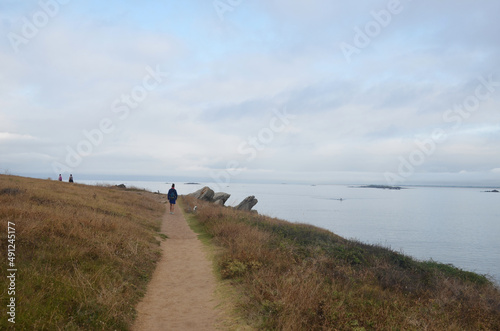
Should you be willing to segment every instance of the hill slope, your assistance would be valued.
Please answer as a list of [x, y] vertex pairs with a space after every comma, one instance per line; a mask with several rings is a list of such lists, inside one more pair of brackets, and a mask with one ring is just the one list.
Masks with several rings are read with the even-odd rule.
[[[15, 244], [11, 261], [15, 269], [14, 290], [8, 290], [12, 280], [2, 277], [0, 284], [2, 296], [1, 305], [5, 308], [11, 299], [15, 299], [15, 325], [7, 320], [4, 312], [0, 322], [0, 330], [9, 328], [46, 330], [65, 329], [128, 329], [135, 315], [135, 306], [144, 292], [159, 256], [159, 242], [157, 236], [164, 207], [152, 193], [140, 191], [121, 190], [117, 188], [89, 186], [70, 183], [0, 175], [0, 238], [2, 251], [7, 252], [9, 244]], [[1, 265], [4, 271], [10, 268], [4, 258]], [[8, 237], [8, 232], [16, 237]]]
[[197, 206], [195, 217], [203, 231], [212, 238], [212, 243], [218, 247], [216, 260], [221, 278], [230, 283], [241, 295], [238, 301], [240, 314], [258, 329], [303, 330], [500, 330], [500, 292], [486, 277], [432, 261], [417, 261], [412, 258], [385, 248], [344, 239], [326, 230], [303, 224], [295, 224], [255, 214], [205, 203], [186, 196], [183, 205], [189, 213]]

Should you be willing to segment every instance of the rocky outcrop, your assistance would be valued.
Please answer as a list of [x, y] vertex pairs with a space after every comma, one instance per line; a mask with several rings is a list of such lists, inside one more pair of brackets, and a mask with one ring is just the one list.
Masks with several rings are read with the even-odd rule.
[[194, 197], [197, 199], [206, 201], [211, 202], [213, 202], [213, 198], [215, 194], [213, 190], [208, 187], [205, 187], [201, 189], [193, 193], [192, 193], [188, 195]]
[[228, 199], [229, 199], [230, 195], [230, 194], [222, 192], [218, 192], [217, 194], [216, 192], [213, 198], [213, 202], [216, 204], [223, 205], [223, 207]]
[[235, 207], [237, 210], [250, 211], [258, 202], [258, 200], [254, 197], [256, 196], [250, 196], [246, 198], [245, 198], [239, 205]]
[[[203, 187], [203, 188], [195, 192], [187, 195], [197, 199], [207, 201], [216, 204], [224, 206], [227, 201], [231, 195], [227, 193], [222, 192], [214, 193], [214, 191], [208, 187]], [[242, 201], [239, 205], [235, 207], [238, 210], [251, 211], [254, 206], [259, 202], [254, 196], [249, 196]]]

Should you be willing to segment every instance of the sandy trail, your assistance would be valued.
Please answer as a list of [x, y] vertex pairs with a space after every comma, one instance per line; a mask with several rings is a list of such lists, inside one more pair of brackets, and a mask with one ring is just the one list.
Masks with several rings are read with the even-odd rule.
[[212, 270], [212, 266], [203, 248], [203, 244], [198, 239], [196, 235], [189, 227], [178, 205], [174, 215], [170, 214], [167, 207], [167, 211], [163, 217], [162, 224], [162, 232], [169, 237], [161, 243], [162, 255], [161, 259], [158, 263], [144, 298], [137, 307], [138, 316], [131, 330], [216, 330], [216, 324], [219, 313], [216, 308], [217, 302], [215, 295], [216, 285], [216, 280]]

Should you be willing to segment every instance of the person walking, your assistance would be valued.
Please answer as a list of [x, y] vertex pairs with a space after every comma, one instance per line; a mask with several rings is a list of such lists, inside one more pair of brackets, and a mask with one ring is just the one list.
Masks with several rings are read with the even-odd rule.
[[59, 174], [58, 180], [61, 181], [63, 180], [62, 176], [63, 175]]
[[170, 214], [174, 214], [174, 209], [178, 196], [177, 192], [175, 188], [175, 184], [172, 184], [172, 186], [170, 190], [168, 192], [168, 194], [167, 194], [170, 205]]
[[71, 173], [69, 177], [69, 182], [72, 183], [74, 182], [73, 177], [73, 176]]

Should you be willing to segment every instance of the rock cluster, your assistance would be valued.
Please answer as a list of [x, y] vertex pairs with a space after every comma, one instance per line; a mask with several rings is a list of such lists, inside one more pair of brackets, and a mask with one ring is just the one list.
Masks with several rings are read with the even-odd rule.
[[213, 202], [213, 198], [215, 194], [213, 190], [208, 187], [205, 187], [201, 189], [193, 193], [192, 193], [188, 195], [194, 197], [197, 199], [210, 202]]
[[[224, 206], [226, 202], [229, 198], [230, 194], [222, 192], [215, 193], [213, 190], [206, 186], [199, 190], [195, 192], [188, 195], [197, 199], [217, 204]], [[239, 210], [251, 211], [254, 206], [259, 202], [254, 196], [250, 196], [246, 198], [237, 206], [235, 208]]]
[[243, 210], [250, 211], [258, 202], [258, 200], [254, 197], [256, 196], [250, 196], [246, 198], [237, 206], [236, 207], [237, 210]]
[[213, 202], [217, 204], [219, 204], [224, 206], [227, 200], [229, 199], [230, 195], [230, 194], [222, 192], [218, 192], [220, 193], [215, 193], [213, 198]]

